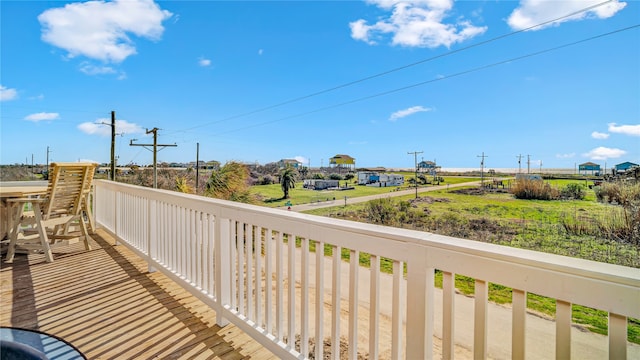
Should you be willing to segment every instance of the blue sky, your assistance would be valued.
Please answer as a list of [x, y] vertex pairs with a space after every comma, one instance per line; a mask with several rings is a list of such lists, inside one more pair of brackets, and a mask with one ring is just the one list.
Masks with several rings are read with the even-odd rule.
[[0, 164], [45, 162], [48, 148], [50, 161], [94, 160], [105, 164], [110, 158], [110, 125], [110, 111], [116, 112], [116, 152], [119, 164], [151, 164], [152, 152], [129, 143], [149, 144], [154, 141], [145, 129], [158, 128], [158, 144], [176, 144], [157, 153], [159, 162], [194, 162], [198, 142], [201, 160], [236, 161], [266, 163], [294, 157], [313, 167], [327, 164], [332, 155], [347, 154], [355, 158], [357, 167], [413, 167], [415, 150], [419, 160], [434, 160], [445, 168], [459, 167], [478, 168], [484, 152], [486, 168], [517, 168], [519, 154], [535, 168], [570, 168], [589, 160], [608, 167], [626, 161], [640, 163], [640, 2], [615, 0], [428, 1], [161, 1], [139, 0], [72, 2], [0, 1], [1, 39]]

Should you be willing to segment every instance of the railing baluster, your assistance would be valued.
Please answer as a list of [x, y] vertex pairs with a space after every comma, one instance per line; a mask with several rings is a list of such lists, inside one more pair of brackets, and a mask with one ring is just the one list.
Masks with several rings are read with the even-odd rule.
[[402, 330], [403, 320], [403, 310], [401, 294], [402, 290], [404, 266], [404, 262], [393, 260], [393, 289], [392, 312], [392, 350], [391, 357], [394, 359], [402, 359], [402, 338], [403, 334]]
[[296, 258], [296, 237], [292, 234], [287, 234], [288, 248], [288, 324], [288, 343], [293, 349], [295, 346], [295, 331], [296, 309], [295, 292], [296, 280], [295, 276]]
[[487, 313], [488, 291], [488, 283], [483, 280], [475, 279], [475, 292], [474, 315], [474, 359], [486, 359], [487, 355]]
[[315, 245], [316, 257], [316, 297], [315, 330], [315, 359], [323, 359], [324, 357], [323, 351], [324, 339], [324, 257], [324, 242], [320, 241], [316, 241]]
[[511, 354], [512, 359], [525, 359], [525, 347], [526, 313], [527, 295], [526, 291], [514, 289], [512, 291], [512, 356]]
[[215, 290], [215, 271], [216, 265], [214, 260], [216, 250], [214, 244], [215, 239], [214, 234], [214, 222], [212, 214], [207, 214], [206, 218], [207, 222], [207, 226], [206, 228], [208, 249], [207, 256], [207, 266], [208, 288], [208, 293], [216, 298], [218, 296]]
[[247, 290], [246, 294], [247, 302], [247, 308], [248, 318], [252, 320], [256, 319], [254, 318], [253, 284], [253, 261], [253, 226], [250, 224], [246, 224], [246, 231], [245, 236], [247, 257], [246, 260], [246, 274]]
[[220, 326], [224, 326], [229, 322], [223, 316], [223, 307], [230, 303], [231, 299], [231, 279], [229, 274], [233, 272], [233, 263], [231, 259], [231, 249], [230, 226], [229, 219], [223, 219], [217, 214], [214, 219], [215, 223], [215, 275], [216, 297], [216, 324]]
[[265, 299], [266, 328], [269, 334], [273, 334], [273, 278], [273, 233], [271, 229], [267, 227], [265, 237], [265, 293], [266, 301]]
[[284, 271], [283, 269], [284, 265], [283, 232], [278, 231], [276, 246], [276, 289], [276, 315], [277, 339], [282, 342], [284, 335], [284, 283], [283, 285], [284, 277]]
[[442, 289], [443, 287], [443, 315], [442, 313], [443, 320], [442, 347], [443, 359], [453, 359], [455, 351], [455, 316], [454, 318], [455, 310], [455, 274], [448, 272], [442, 272], [443, 279]]
[[571, 358], [571, 333], [572, 311], [572, 307], [571, 303], [559, 300], [556, 300], [556, 359], [567, 359]]
[[238, 276], [238, 272], [237, 265], [238, 267], [237, 250], [238, 243], [237, 232], [237, 228], [238, 224], [235, 220], [231, 220], [230, 227], [230, 232], [228, 241], [230, 242], [230, 252], [229, 252], [231, 263], [230, 273], [228, 274], [230, 278], [230, 302], [229, 304], [232, 309], [237, 310], [238, 303], [237, 298]]
[[349, 334], [348, 338], [349, 344], [348, 348], [349, 354], [349, 359], [357, 360], [358, 340], [358, 334], [357, 330], [358, 324], [358, 309], [359, 301], [358, 297], [359, 279], [359, 258], [360, 252], [356, 250], [350, 250], [350, 263], [349, 296]]
[[246, 244], [245, 239], [245, 228], [246, 224], [238, 221], [237, 228], [237, 253], [238, 257], [237, 266], [237, 275], [238, 289], [237, 296], [238, 294], [237, 302], [238, 310], [240, 314], [246, 315], [245, 302], [245, 250], [244, 252]]
[[263, 312], [262, 307], [263, 297], [262, 293], [263, 289], [262, 283], [263, 279], [262, 270], [262, 251], [263, 237], [262, 235], [265, 229], [261, 227], [257, 226], [256, 229], [256, 233], [254, 234], [255, 244], [255, 270], [256, 292], [255, 310], [256, 314], [256, 321], [257, 325], [261, 327], [264, 326], [263, 321]]
[[379, 324], [380, 302], [380, 257], [371, 253], [370, 260], [370, 300], [369, 323], [369, 359], [376, 360], [379, 358], [379, 349], [378, 345], [379, 341]]
[[335, 360], [339, 360], [340, 356], [340, 325], [341, 291], [341, 246], [333, 246], [332, 251], [333, 249], [332, 265], [333, 269], [332, 274], [332, 308], [331, 331], [331, 357]]
[[627, 357], [627, 317], [613, 313], [609, 313], [608, 333], [609, 343], [609, 360], [625, 360]]
[[309, 239], [302, 237], [301, 252], [302, 257], [301, 262], [301, 322], [300, 326], [301, 342], [300, 351], [303, 356], [308, 357], [309, 353]]

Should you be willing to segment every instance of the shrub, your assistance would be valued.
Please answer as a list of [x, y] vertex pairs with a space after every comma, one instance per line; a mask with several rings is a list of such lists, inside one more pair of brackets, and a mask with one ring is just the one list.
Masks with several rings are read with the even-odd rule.
[[566, 199], [570, 199], [583, 200], [585, 196], [584, 185], [577, 183], [570, 183], [560, 190], [560, 194], [561, 198]]
[[516, 198], [521, 199], [550, 200], [555, 200], [560, 198], [560, 192], [556, 189], [551, 187], [548, 183], [538, 180], [520, 179], [522, 180], [517, 180], [511, 190], [511, 192]]
[[340, 174], [334, 173], [333, 173], [329, 175], [329, 179], [334, 180], [343, 180], [343, 178]]
[[365, 209], [367, 218], [371, 223], [375, 223], [385, 225], [393, 225], [396, 221], [398, 215], [398, 211], [394, 204], [392, 199], [386, 198], [381, 198], [367, 202]]

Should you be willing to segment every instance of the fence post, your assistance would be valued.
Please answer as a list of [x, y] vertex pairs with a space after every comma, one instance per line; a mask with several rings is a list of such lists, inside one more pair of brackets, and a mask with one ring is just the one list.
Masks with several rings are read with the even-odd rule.
[[427, 266], [426, 262], [427, 256], [427, 250], [417, 247], [410, 250], [410, 257], [407, 263], [407, 296], [406, 359], [432, 359], [434, 315], [434, 269]]
[[223, 316], [223, 312], [224, 306], [230, 303], [230, 295], [231, 289], [230, 276], [231, 272], [230, 245], [230, 220], [223, 218], [217, 213], [214, 222], [215, 230], [214, 234], [215, 252], [215, 269], [216, 307], [216, 324], [223, 327], [229, 323]]

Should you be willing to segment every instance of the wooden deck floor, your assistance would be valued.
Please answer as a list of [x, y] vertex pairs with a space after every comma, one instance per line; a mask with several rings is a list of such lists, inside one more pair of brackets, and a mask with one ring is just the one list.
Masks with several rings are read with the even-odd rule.
[[12, 264], [6, 263], [2, 257], [0, 272], [0, 325], [38, 330], [57, 336], [71, 343], [90, 359], [277, 359], [274, 355], [234, 326], [228, 325], [222, 328], [215, 324], [215, 312], [159, 272], [149, 273], [145, 262], [122, 246], [112, 246], [115, 240], [99, 230], [93, 237], [93, 250], [87, 251], [79, 244], [54, 250], [54, 263], [46, 263], [42, 255], [17, 255]]

